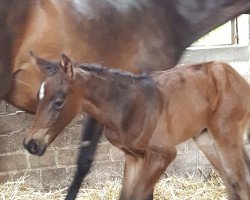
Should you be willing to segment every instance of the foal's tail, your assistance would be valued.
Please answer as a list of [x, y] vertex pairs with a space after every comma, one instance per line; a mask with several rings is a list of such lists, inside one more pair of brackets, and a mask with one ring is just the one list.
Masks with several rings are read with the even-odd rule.
[[[250, 144], [250, 124], [249, 122], [248, 126], [245, 131], [243, 136], [244, 142], [244, 144]], [[248, 78], [244, 78], [247, 83], [250, 89], [250, 86], [250, 77]], [[247, 92], [248, 94], [250, 90], [249, 88], [248, 92]], [[250, 103], [250, 101], [248, 105], [249, 107]]]
[[[244, 133], [244, 144], [250, 144], [250, 122], [247, 128]], [[247, 83], [250, 89], [250, 78], [250, 77], [244, 77], [244, 79]], [[250, 91], [249, 89], [247, 93]], [[248, 106], [250, 103], [250, 101], [249, 103]]]
[[245, 132], [244, 135], [244, 139], [243, 137], [244, 141], [244, 144], [250, 144], [250, 127], [248, 127]]

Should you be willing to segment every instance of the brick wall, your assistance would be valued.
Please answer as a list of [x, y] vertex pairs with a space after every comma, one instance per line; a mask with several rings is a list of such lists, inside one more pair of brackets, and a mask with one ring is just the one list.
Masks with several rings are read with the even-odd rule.
[[[0, 184], [11, 180], [15, 180], [26, 175], [26, 180], [28, 184], [39, 186], [46, 188], [59, 187], [64, 187], [68, 185], [73, 176], [76, 166], [75, 164], [78, 152], [78, 145], [80, 141], [81, 124], [84, 122], [84, 116], [81, 116], [76, 120], [53, 142], [44, 155], [40, 157], [34, 156], [25, 151], [22, 145], [22, 141], [32, 120], [33, 116], [18, 110], [2, 101], [0, 105]], [[103, 138], [99, 145], [95, 159], [95, 161], [90, 173], [86, 179], [85, 183], [90, 184], [97, 182], [96, 180], [103, 180], [109, 178], [122, 178], [123, 160], [122, 152], [108, 142]], [[189, 141], [179, 146], [178, 156], [168, 169], [167, 173], [195, 172], [195, 169], [199, 168], [206, 172], [211, 169], [208, 162], [192, 143], [193, 142]]]

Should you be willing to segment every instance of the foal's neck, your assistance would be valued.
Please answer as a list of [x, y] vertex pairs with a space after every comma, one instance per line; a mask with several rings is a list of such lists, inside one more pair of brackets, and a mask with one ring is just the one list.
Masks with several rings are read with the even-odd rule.
[[125, 85], [120, 85], [119, 81], [117, 82], [114, 78], [114, 74], [110, 73], [110, 74], [101, 75], [95, 72], [91, 72], [83, 70], [79, 70], [77, 74], [77, 80], [79, 84], [79, 91], [81, 95], [82, 103], [82, 110], [90, 115], [114, 131], [118, 131], [119, 120], [121, 116], [123, 108], [123, 102], [129, 101], [128, 100], [129, 87], [125, 88], [124, 89]]

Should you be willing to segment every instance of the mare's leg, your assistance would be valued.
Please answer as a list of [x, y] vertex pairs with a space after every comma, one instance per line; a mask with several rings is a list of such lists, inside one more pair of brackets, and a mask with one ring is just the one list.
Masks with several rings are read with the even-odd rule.
[[[145, 156], [144, 159], [140, 158], [138, 160], [136, 163], [136, 168], [132, 167], [130, 169], [130, 165], [127, 165], [127, 169], [125, 166], [125, 168], [129, 172], [125, 172], [124, 183], [123, 189], [122, 192], [121, 200], [127, 200], [131, 199], [136, 200], [143, 200], [152, 199], [152, 192], [155, 184], [158, 180], [167, 167], [172, 161], [175, 157], [176, 155], [176, 151], [177, 150], [173, 149], [167, 152], [161, 153], [160, 153], [149, 150], [147, 151]], [[133, 181], [132, 186], [128, 184]], [[130, 179], [129, 175], [134, 178]]]
[[9, 20], [3, 20], [4, 16], [1, 15], [3, 13], [0, 13], [0, 17], [1, 16], [3, 17], [1, 18], [4, 24], [3, 25], [0, 21], [1, 32], [0, 30], [0, 67], [0, 103], [1, 101], [9, 90], [11, 86], [12, 82], [12, 75], [11, 56], [11, 38], [8, 34], [6, 29], [5, 31], [5, 23]]
[[2, 64], [0, 60], [0, 102], [1, 102], [1, 101], [7, 93], [9, 90], [11, 86], [12, 80], [12, 76], [11, 72], [4, 69], [1, 69], [2, 68], [9, 67], [11, 66], [5, 66], [3, 62]]
[[222, 165], [225, 171], [224, 178], [227, 189], [228, 195], [229, 200], [250, 200], [250, 173], [248, 165], [249, 164], [249, 160], [246, 154], [244, 149], [243, 138], [243, 134], [238, 123], [236, 122], [228, 120], [224, 120], [227, 122], [222, 124], [220, 120], [215, 121], [211, 122], [209, 129], [214, 139], [215, 144], [221, 161], [221, 165]]
[[94, 119], [90, 117], [87, 117], [87, 118], [84, 130], [82, 133], [82, 144], [78, 158], [77, 169], [73, 181], [70, 186], [66, 197], [66, 200], [74, 200], [76, 197], [79, 190], [81, 186], [82, 181], [89, 171], [92, 163], [93, 161], [94, 154], [99, 140], [101, 136], [103, 129], [103, 125], [98, 123], [97, 120]]

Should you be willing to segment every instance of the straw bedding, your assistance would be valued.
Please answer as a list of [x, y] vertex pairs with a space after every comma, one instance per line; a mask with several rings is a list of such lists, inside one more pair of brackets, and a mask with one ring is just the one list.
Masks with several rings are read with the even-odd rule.
[[[210, 179], [204, 182], [192, 180], [191, 178], [187, 179], [175, 177], [166, 178], [161, 180], [157, 185], [155, 189], [154, 198], [156, 200], [199, 200], [203, 199], [206, 200], [226, 200], [225, 188], [221, 180], [218, 175], [213, 173]], [[48, 192], [37, 188], [26, 187], [25, 177], [24, 177], [15, 182], [8, 182], [4, 184], [0, 185], [0, 199], [3, 200], [59, 200], [64, 199], [66, 189], [61, 189]], [[114, 181], [107, 181], [104, 183], [100, 183], [93, 188], [82, 188], [78, 196], [78, 200], [82, 199], [87, 200], [113, 200], [118, 199], [119, 193], [121, 187], [121, 183], [118, 179]]]

